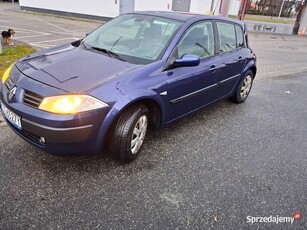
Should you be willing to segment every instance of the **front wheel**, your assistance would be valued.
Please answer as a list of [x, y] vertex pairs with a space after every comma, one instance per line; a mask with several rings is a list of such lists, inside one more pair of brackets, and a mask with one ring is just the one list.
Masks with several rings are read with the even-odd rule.
[[111, 150], [114, 157], [118, 160], [122, 162], [129, 162], [137, 158], [143, 144], [146, 134], [148, 126], [149, 116], [148, 108], [144, 105], [136, 105], [129, 108], [120, 115], [112, 129], [112, 133], [113, 137], [112, 136]]
[[245, 101], [249, 94], [251, 90], [253, 82], [254, 75], [252, 71], [249, 70], [244, 77], [238, 87], [235, 94], [231, 97], [230, 96], [230, 100], [236, 103], [241, 103]]

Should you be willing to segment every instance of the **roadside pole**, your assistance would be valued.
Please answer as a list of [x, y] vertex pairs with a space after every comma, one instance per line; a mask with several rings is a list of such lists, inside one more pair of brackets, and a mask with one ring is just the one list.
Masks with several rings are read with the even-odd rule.
[[241, 0], [240, 8], [237, 19], [242, 20], [244, 20], [245, 13], [247, 4], [247, 0]]
[[296, 20], [294, 24], [293, 30], [292, 34], [293, 34], [297, 35], [299, 31], [301, 20], [302, 14], [303, 12], [303, 8], [304, 9], [306, 5], [305, 6], [305, 2], [303, 2], [302, 5], [300, 5], [297, 15]]
[[282, 11], [284, 4], [285, 0], [283, 0], [280, 10], [279, 14], [278, 19], [280, 19]]
[[230, 8], [231, 0], [221, 0], [219, 12], [219, 16], [229, 17], [228, 16], [229, 10]]

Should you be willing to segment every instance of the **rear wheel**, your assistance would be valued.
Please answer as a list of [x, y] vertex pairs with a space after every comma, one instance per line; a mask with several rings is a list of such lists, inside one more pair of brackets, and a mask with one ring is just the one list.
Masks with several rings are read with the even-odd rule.
[[253, 81], [254, 76], [252, 71], [249, 70], [244, 77], [239, 85], [235, 94], [231, 97], [230, 96], [231, 101], [235, 102], [236, 103], [241, 103], [245, 101], [248, 96], [250, 92], [252, 87]]
[[111, 145], [111, 149], [114, 157], [118, 160], [122, 162], [129, 162], [137, 158], [143, 145], [147, 130], [148, 126], [149, 116], [148, 108], [144, 105], [134, 105], [123, 112], [117, 120], [116, 124], [113, 126], [112, 131], [113, 136]]

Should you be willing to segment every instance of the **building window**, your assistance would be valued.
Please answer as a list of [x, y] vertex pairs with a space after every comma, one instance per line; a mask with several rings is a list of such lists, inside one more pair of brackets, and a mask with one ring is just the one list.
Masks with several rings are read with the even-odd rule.
[[190, 6], [191, 0], [173, 0], [172, 6], [172, 10], [175, 11], [189, 12], [190, 10]]

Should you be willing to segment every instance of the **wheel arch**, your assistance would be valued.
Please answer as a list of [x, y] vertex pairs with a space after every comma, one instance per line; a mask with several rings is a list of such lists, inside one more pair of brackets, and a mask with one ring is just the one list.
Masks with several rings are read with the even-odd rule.
[[249, 62], [245, 67], [241, 73], [240, 77], [233, 88], [230, 94], [230, 96], [233, 96], [236, 92], [236, 91], [245, 75], [246, 75], [248, 71], [252, 71], [253, 75], [253, 79], [255, 78], [257, 70], [254, 60], [253, 62]]
[[256, 66], [252, 66], [248, 69], [251, 70], [253, 74], [253, 78], [255, 78], [257, 71], [257, 70]]
[[163, 108], [163, 102], [161, 98], [156, 94], [154, 95], [148, 95], [141, 97], [137, 97], [135, 96], [133, 100], [129, 97], [126, 95], [115, 103], [106, 118], [101, 127], [99, 132], [98, 137], [101, 141], [97, 143], [96, 150], [98, 152], [105, 148], [108, 142], [108, 138], [111, 138], [110, 132], [111, 132], [113, 126], [118, 119], [121, 114], [128, 109], [137, 104], [142, 104], [146, 105], [149, 111], [149, 120], [150, 128], [154, 130], [159, 130], [163, 125], [164, 118], [165, 116]]
[[243, 72], [242, 70], [241, 78], [244, 77], [249, 70], [252, 71], [253, 74], [253, 78], [255, 78], [257, 71], [256, 62], [254, 61], [250, 61], [244, 68]]
[[164, 119], [164, 114], [162, 109], [162, 105], [156, 100], [153, 98], [146, 97], [142, 98], [135, 98], [137, 99], [131, 101], [124, 106], [120, 109], [118, 114], [116, 118], [115, 118], [113, 122], [116, 122], [116, 120], [120, 115], [122, 113], [127, 110], [133, 106], [137, 105], [137, 104], [141, 105], [141, 104], [146, 106], [148, 108], [149, 112], [149, 120], [150, 128], [152, 128], [154, 130], [158, 130], [162, 127], [163, 117]]

